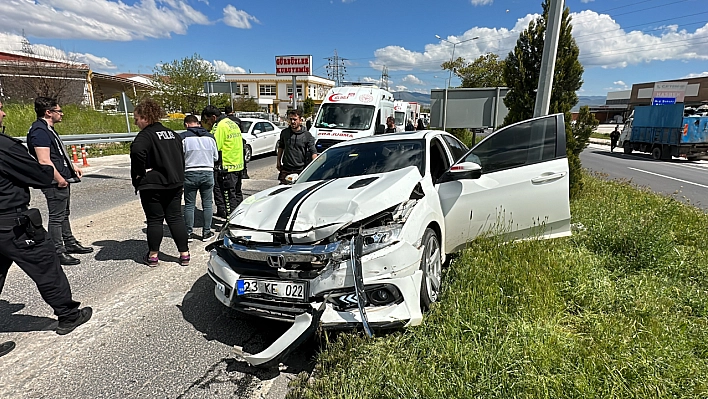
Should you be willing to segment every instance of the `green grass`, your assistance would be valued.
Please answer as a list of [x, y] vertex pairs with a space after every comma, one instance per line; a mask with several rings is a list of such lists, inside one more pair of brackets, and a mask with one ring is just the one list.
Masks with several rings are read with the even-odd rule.
[[621, 182], [610, 182], [587, 175], [582, 196], [571, 203], [573, 222], [582, 225], [572, 237], [544, 241], [534, 240], [505, 244], [493, 238], [478, 239], [445, 270], [443, 294], [419, 327], [370, 339], [355, 334], [339, 334], [318, 355], [314, 375], [301, 375], [291, 383], [289, 398], [707, 398], [708, 390], [708, 217], [701, 211], [672, 198], [662, 197]]
[[[84, 108], [76, 105], [67, 105], [62, 107], [64, 114], [62, 122], [55, 126], [60, 135], [90, 134], [99, 133], [128, 133], [125, 114], [111, 114]], [[32, 104], [3, 104], [3, 108], [7, 115], [2, 123], [6, 126], [6, 134], [16, 137], [26, 136], [30, 126], [37, 118]], [[108, 143], [91, 145], [89, 149], [89, 158], [102, 155], [124, 154], [129, 152], [129, 142], [127, 143]], [[184, 129], [182, 119], [167, 119], [162, 121], [163, 125], [174, 130]], [[130, 126], [131, 132], [136, 133], [140, 130], [134, 123], [133, 116], [129, 115]]]

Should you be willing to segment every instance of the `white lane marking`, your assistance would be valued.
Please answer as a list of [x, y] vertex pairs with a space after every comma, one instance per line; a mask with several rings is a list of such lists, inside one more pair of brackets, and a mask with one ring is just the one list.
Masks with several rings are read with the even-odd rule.
[[630, 167], [628, 167], [628, 169], [657, 176], [689, 184], [705, 188], [708, 188], [708, 185], [705, 185], [685, 180], [672, 177], [652, 172]]

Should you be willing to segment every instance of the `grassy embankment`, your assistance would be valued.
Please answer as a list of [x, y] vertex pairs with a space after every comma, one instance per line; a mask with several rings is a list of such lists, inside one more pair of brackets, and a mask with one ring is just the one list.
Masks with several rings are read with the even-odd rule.
[[[99, 133], [124, 133], [128, 131], [124, 114], [111, 114], [84, 108], [74, 105], [61, 106], [64, 113], [63, 121], [56, 127], [58, 132], [62, 135], [88, 134]], [[4, 104], [4, 110], [8, 115], [3, 122], [6, 126], [6, 134], [13, 136], [26, 136], [29, 128], [36, 119], [33, 104]], [[89, 146], [89, 157], [101, 155], [121, 154], [129, 152], [129, 142], [125, 143], [99, 143]], [[170, 119], [162, 122], [166, 127], [176, 130], [183, 129], [182, 119]], [[141, 130], [135, 125], [131, 114], [129, 118], [132, 133]]]
[[419, 327], [370, 339], [352, 334], [339, 334], [318, 356], [314, 376], [301, 375], [291, 383], [291, 398], [708, 398], [708, 216], [700, 210], [668, 198], [637, 189], [625, 182], [609, 182], [588, 176], [583, 194], [571, 204], [572, 220], [580, 227], [572, 237], [545, 241], [535, 240], [505, 244], [493, 239], [478, 239], [445, 271], [443, 294]]

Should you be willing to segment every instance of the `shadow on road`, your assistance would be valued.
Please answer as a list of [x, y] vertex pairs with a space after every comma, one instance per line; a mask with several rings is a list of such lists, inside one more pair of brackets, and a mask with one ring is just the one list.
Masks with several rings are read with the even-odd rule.
[[[121, 260], [133, 260], [138, 263], [143, 264], [143, 258], [148, 251], [148, 248], [146, 239], [138, 240], [132, 239], [122, 241], [110, 240], [95, 241], [91, 244], [100, 248], [95, 254], [94, 259], [98, 261]], [[174, 255], [169, 255], [162, 252], [159, 253], [159, 261], [179, 263], [179, 258]], [[172, 238], [168, 236], [168, 230], [163, 238]]]
[[26, 332], [37, 331], [54, 330], [52, 324], [57, 323], [55, 319], [39, 316], [16, 314], [15, 313], [23, 309], [26, 305], [12, 303], [12, 304], [5, 300], [0, 300], [0, 329], [0, 333], [19, 332]]
[[[290, 327], [289, 323], [278, 322], [246, 316], [226, 307], [217, 300], [214, 295], [215, 285], [209, 276], [205, 274], [196, 281], [183, 299], [182, 305], [177, 307], [182, 311], [184, 319], [193, 325], [195, 329], [201, 332], [207, 340], [215, 340], [231, 347], [235, 345], [243, 347], [244, 351], [251, 353], [257, 353], [266, 348], [285, 332]], [[282, 362], [285, 367], [285, 372], [295, 374], [304, 371], [311, 372], [314, 367], [314, 358], [317, 348], [316, 341], [312, 339], [299, 347]], [[245, 362], [235, 358], [228, 361], [228, 371], [234, 371], [256, 376], [261, 380], [274, 377], [280, 374], [278, 368], [269, 370], [252, 367]]]

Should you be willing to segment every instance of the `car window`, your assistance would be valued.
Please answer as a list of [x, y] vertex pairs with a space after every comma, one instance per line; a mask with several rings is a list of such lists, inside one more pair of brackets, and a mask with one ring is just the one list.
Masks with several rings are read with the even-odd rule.
[[374, 118], [374, 106], [354, 104], [343, 104], [339, 103], [335, 104], [327, 103], [322, 106], [314, 125], [318, 128], [335, 128], [349, 130], [366, 130], [370, 128]]
[[468, 147], [456, 138], [454, 136], [442, 135], [443, 139], [447, 144], [454, 159], [456, 161], [460, 159], [469, 151]]
[[431, 141], [430, 154], [430, 165], [431, 177], [433, 182], [437, 181], [450, 167], [450, 163], [447, 154], [441, 141], [437, 138], [433, 138]]
[[412, 166], [417, 167], [421, 174], [424, 175], [425, 143], [421, 140], [397, 140], [391, 141], [362, 143], [330, 148], [316, 158], [308, 168], [302, 173], [296, 182], [305, 182], [389, 172]]
[[264, 122], [263, 125], [264, 125], [263, 128], [264, 128], [263, 131], [271, 131], [275, 130], [273, 125], [272, 124], [268, 122]]
[[517, 167], [550, 160], [556, 158], [556, 118], [541, 118], [517, 124], [496, 132], [481, 142], [465, 157], [465, 161], [474, 162], [480, 164], [484, 173]]
[[259, 131], [264, 132], [265, 130], [265, 123], [261, 122], [257, 122], [254, 128], [254, 132], [256, 130], [261, 130]]
[[241, 124], [242, 128], [242, 132], [249, 132], [251, 127], [252, 123], [251, 121], [242, 121]]

